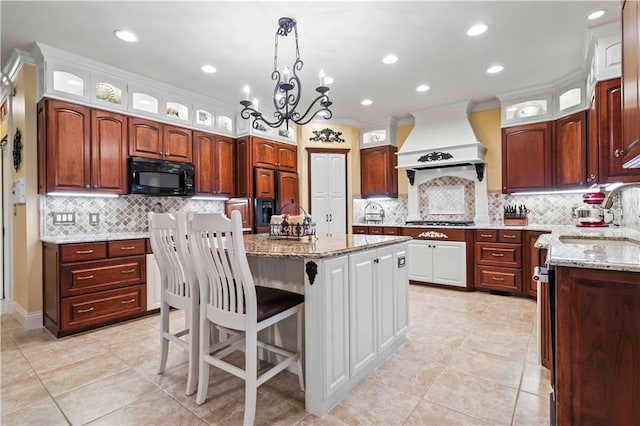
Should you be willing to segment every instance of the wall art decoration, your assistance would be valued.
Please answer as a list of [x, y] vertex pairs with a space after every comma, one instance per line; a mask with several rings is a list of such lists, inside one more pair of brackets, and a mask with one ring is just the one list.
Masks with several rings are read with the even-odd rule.
[[313, 131], [315, 136], [309, 138], [310, 141], [331, 142], [338, 142], [342, 143], [346, 141], [341, 138], [342, 132], [338, 132], [333, 130], [329, 128], [325, 128], [325, 129]]

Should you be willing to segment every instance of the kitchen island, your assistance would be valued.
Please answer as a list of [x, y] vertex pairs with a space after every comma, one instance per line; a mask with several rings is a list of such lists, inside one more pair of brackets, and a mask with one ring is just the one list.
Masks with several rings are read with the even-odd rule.
[[551, 324], [555, 331], [554, 358], [555, 375], [552, 382], [555, 400], [555, 424], [608, 424], [629, 425], [636, 424], [640, 414], [640, 370], [637, 366], [640, 358], [640, 231], [624, 228], [578, 229], [574, 228], [541, 236], [535, 246], [548, 249], [547, 265], [556, 272], [549, 275], [551, 303], [556, 308], [551, 311]]
[[[317, 239], [305, 237], [301, 240], [273, 239], [266, 234], [244, 236], [246, 252], [256, 285], [273, 286], [305, 295], [305, 344], [304, 351], [305, 379], [305, 403], [307, 411], [320, 417], [325, 414], [405, 342], [409, 323], [408, 302], [407, 243], [410, 237], [332, 234], [319, 234]], [[284, 326], [280, 336], [267, 338], [281, 338], [286, 347], [295, 337], [287, 334], [296, 328], [294, 323], [290, 327]]]

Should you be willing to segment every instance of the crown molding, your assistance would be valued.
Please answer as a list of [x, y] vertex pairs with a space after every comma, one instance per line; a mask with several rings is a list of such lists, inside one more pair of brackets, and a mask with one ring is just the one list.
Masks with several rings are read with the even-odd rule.
[[468, 112], [475, 112], [493, 109], [501, 108], [501, 101], [497, 98], [493, 98], [478, 102], [472, 102], [469, 107]]
[[3, 73], [9, 77], [13, 82], [22, 67], [22, 66], [26, 64], [31, 65], [36, 65], [36, 63], [30, 52], [18, 49], [14, 49], [7, 63], [3, 69]]

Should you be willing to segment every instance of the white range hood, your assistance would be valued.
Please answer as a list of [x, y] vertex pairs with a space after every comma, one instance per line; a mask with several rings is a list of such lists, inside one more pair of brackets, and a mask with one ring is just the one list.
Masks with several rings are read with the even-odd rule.
[[418, 170], [469, 164], [484, 164], [484, 156], [486, 149], [477, 139], [468, 119], [467, 111], [468, 103], [467, 102], [443, 108], [430, 109], [412, 113], [416, 123], [398, 153], [398, 168]]
[[442, 108], [429, 109], [413, 113], [415, 121], [414, 127], [398, 152], [398, 169], [406, 169], [409, 181], [408, 194], [408, 213], [407, 220], [421, 220], [419, 194], [420, 185], [430, 180], [443, 176], [457, 177], [473, 181], [475, 202], [474, 221], [477, 225], [489, 224], [487, 186], [485, 176], [484, 157], [486, 149], [478, 140], [468, 119], [467, 111], [468, 102]]

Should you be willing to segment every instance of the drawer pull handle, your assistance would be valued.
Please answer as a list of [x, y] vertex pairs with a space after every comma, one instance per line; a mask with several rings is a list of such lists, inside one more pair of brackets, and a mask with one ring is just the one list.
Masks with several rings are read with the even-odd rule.
[[90, 254], [94, 252], [93, 248], [88, 250], [76, 250], [76, 254]]
[[506, 234], [508, 235], [503, 235], [504, 238], [514, 239], [517, 237], [514, 235], [510, 235]]
[[132, 303], [136, 301], [135, 297], [134, 299], [127, 300], [121, 301], [121, 304], [127, 304]]
[[119, 250], [131, 250], [135, 249], [135, 246], [124, 246], [119, 248], [121, 249]]
[[94, 278], [94, 275], [93, 274], [91, 275], [81, 277], [77, 277], [76, 280], [88, 280]]
[[95, 309], [94, 307], [90, 307], [90, 308], [79, 310], [76, 311], [76, 313], [84, 313], [93, 311]]
[[494, 257], [503, 257], [506, 255], [499, 253], [492, 253], [491, 255]]
[[130, 270], [125, 270], [121, 271], [121, 274], [127, 274], [132, 273], [136, 271], [136, 269], [128, 269]]
[[479, 235], [483, 238], [491, 238], [494, 236], [490, 234], [481, 234]]
[[492, 280], [497, 281], [504, 281], [504, 278], [502, 278], [492, 277]]

